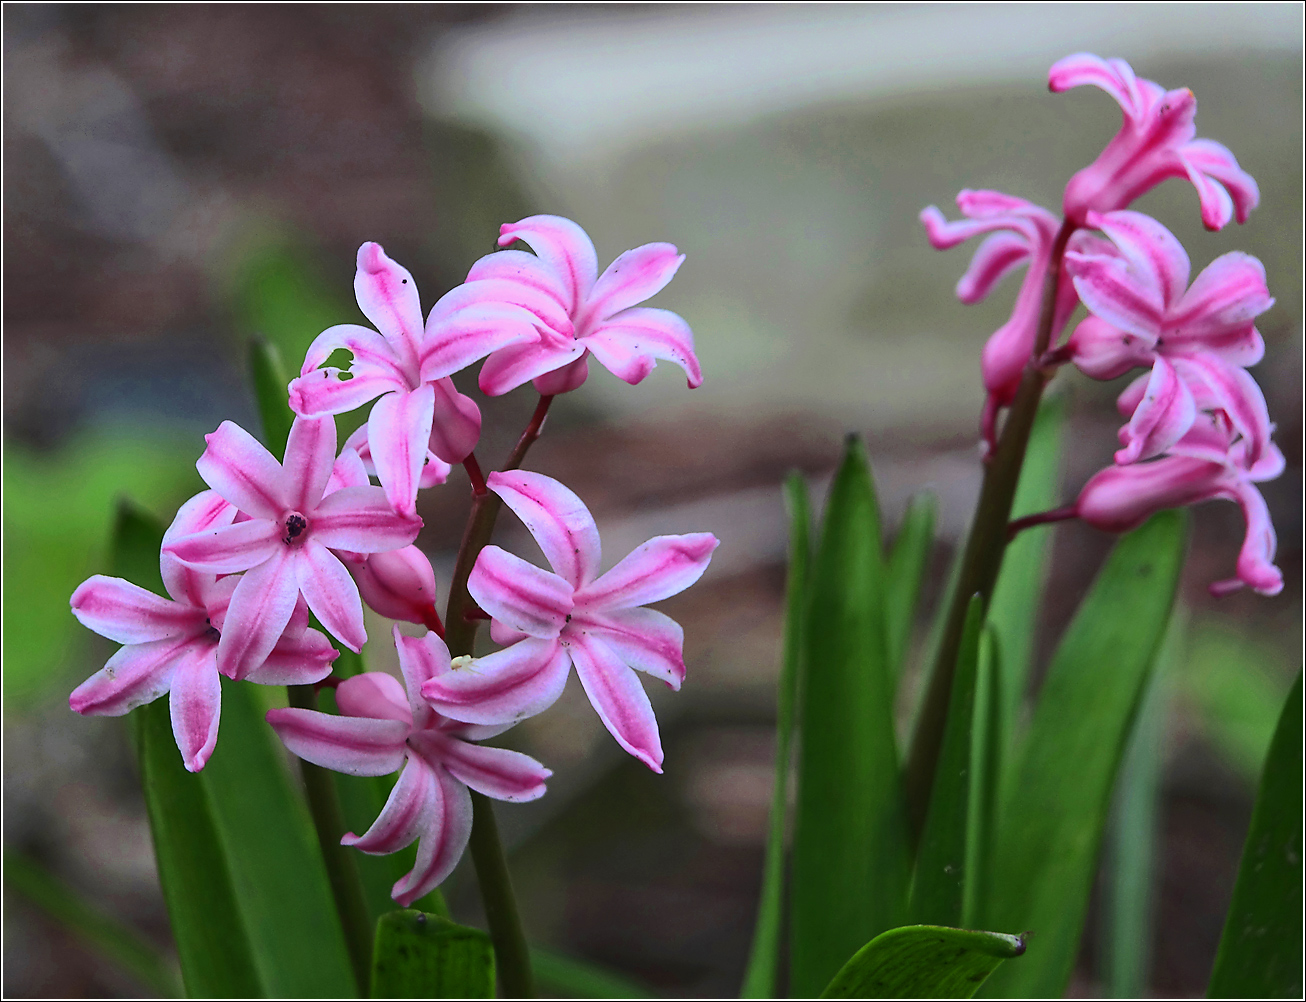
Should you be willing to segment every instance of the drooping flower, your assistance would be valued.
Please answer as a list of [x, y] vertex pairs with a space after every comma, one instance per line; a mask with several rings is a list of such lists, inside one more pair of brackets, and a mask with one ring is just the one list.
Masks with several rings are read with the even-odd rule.
[[453, 869], [467, 846], [473, 821], [469, 787], [491, 798], [512, 802], [531, 801], [543, 795], [550, 770], [523, 753], [471, 743], [501, 733], [506, 726], [480, 727], [445, 719], [417, 695], [432, 671], [449, 670], [450, 656], [442, 640], [429, 631], [423, 638], [406, 637], [393, 629], [405, 685], [386, 673], [369, 672], [344, 680], [335, 691], [339, 716], [298, 708], [273, 709], [266, 718], [292, 753], [319, 766], [352, 775], [379, 776], [404, 768], [379, 816], [364, 835], [346, 834], [340, 841], [371, 854], [393, 854], [420, 838], [415, 867], [394, 885], [391, 896], [404, 908], [439, 885]]
[[685, 675], [682, 628], [664, 614], [642, 606], [675, 595], [695, 582], [707, 567], [718, 540], [710, 533], [657, 537], [641, 545], [610, 570], [600, 576], [600, 541], [595, 521], [577, 496], [557, 481], [536, 473], [514, 471], [491, 473], [486, 484], [524, 521], [553, 569], [552, 574], [493, 545], [482, 550], [468, 582], [469, 592], [491, 617], [492, 639], [509, 647], [447, 672], [432, 671], [421, 692], [444, 715], [474, 723], [491, 724], [523, 718], [545, 710], [559, 697], [573, 663], [583, 687], [608, 730], [625, 750], [660, 773], [663, 756], [655, 714], [634, 670], [645, 672], [678, 689]]
[[265, 660], [288, 623], [300, 595], [330, 633], [355, 652], [367, 641], [358, 588], [333, 550], [368, 553], [397, 549], [414, 541], [422, 522], [415, 515], [395, 513], [379, 486], [349, 486], [324, 495], [335, 461], [336, 430], [333, 418], [298, 418], [292, 426], [282, 467], [260, 443], [233, 422], [226, 422], [206, 437], [207, 449], [195, 465], [209, 486], [249, 518], [174, 538], [165, 544], [165, 551], [195, 569], [223, 575], [246, 570], [233, 591], [218, 652], [219, 669], [240, 680]]
[[[940, 250], [949, 249], [979, 234], [991, 234], [978, 246], [969, 267], [956, 286], [957, 297], [966, 305], [981, 301], [1012, 270], [1025, 264], [1026, 270], [1009, 320], [990, 336], [981, 355], [982, 375], [987, 394], [982, 420], [983, 439], [991, 450], [996, 441], [996, 422], [999, 409], [1011, 403], [1034, 348], [1040, 319], [1044, 287], [1061, 223], [1051, 212], [1027, 201], [998, 192], [964, 190], [957, 195], [957, 204], [965, 219], [950, 223], [934, 205], [923, 210], [919, 216], [932, 246]], [[1061, 278], [1051, 336], [1055, 340], [1077, 303], [1069, 278]]]
[[[209, 759], [217, 739], [221, 700], [217, 652], [231, 597], [239, 579], [195, 571], [164, 551], [159, 561], [168, 600], [123, 579], [95, 575], [78, 587], [71, 599], [72, 612], [84, 626], [124, 645], [96, 674], [76, 688], [70, 697], [70, 707], [80, 714], [118, 716], [168, 693], [174, 736], [187, 771], [200, 771]], [[337, 653], [321, 632], [307, 628], [307, 608], [301, 605], [265, 659], [246, 674], [247, 680], [264, 684], [285, 685], [310, 684], [327, 676]], [[237, 511], [213, 491], [204, 491], [183, 505], [164, 537], [165, 543], [183, 536], [230, 524]]]
[[[636, 306], [668, 285], [684, 258], [671, 243], [650, 243], [623, 253], [598, 276], [596, 252], [587, 234], [574, 222], [557, 216], [538, 215], [502, 226], [498, 243], [503, 248], [517, 240], [525, 241], [536, 253], [512, 250], [497, 251], [478, 260], [468, 274], [468, 283], [496, 281], [496, 293], [537, 313], [541, 322], [541, 340], [503, 348], [488, 356], [478, 377], [481, 390], [497, 396], [533, 379], [540, 394], [551, 395], [579, 388], [587, 376], [588, 353], [625, 382], [636, 384], [646, 377], [660, 358], [674, 362], [685, 371], [690, 388], [703, 383], [689, 325], [678, 315], [665, 310]], [[538, 302], [542, 292], [548, 299], [547, 306]]]
[[[367, 426], [370, 458], [390, 502], [397, 511], [412, 513], [429, 448], [447, 462], [460, 462], [475, 444], [481, 420], [473, 402], [455, 391], [446, 377], [499, 349], [540, 338], [535, 315], [520, 306], [498, 299], [485, 286], [457, 288], [438, 301], [424, 325], [417, 290], [410, 273], [387, 256], [379, 244], [368, 242], [359, 248], [354, 286], [359, 307], [377, 330], [351, 324], [333, 326], [319, 335], [309, 347], [300, 376], [289, 384], [290, 405], [299, 416], [313, 417], [349, 411], [379, 397], [370, 414]], [[347, 373], [325, 364], [332, 352], [343, 347], [354, 355]], [[440, 418], [457, 422], [452, 434], [432, 429], [438, 408]], [[468, 427], [474, 423], [475, 433], [466, 452], [453, 456], [465, 443]], [[441, 447], [451, 438], [457, 448]]]
[[1123, 109], [1122, 127], [1093, 164], [1076, 172], [1065, 189], [1063, 206], [1066, 217], [1083, 226], [1090, 211], [1107, 212], [1124, 208], [1147, 191], [1171, 177], [1188, 177], [1198, 192], [1203, 222], [1208, 229], [1219, 230], [1234, 217], [1242, 224], [1260, 200], [1255, 180], [1240, 168], [1233, 154], [1218, 142], [1195, 138], [1196, 99], [1188, 88], [1168, 91], [1150, 80], [1137, 78], [1124, 59], [1104, 60], [1089, 53], [1077, 53], [1058, 61], [1049, 71], [1049, 89], [1057, 93], [1082, 85], [1094, 85], [1110, 94]]

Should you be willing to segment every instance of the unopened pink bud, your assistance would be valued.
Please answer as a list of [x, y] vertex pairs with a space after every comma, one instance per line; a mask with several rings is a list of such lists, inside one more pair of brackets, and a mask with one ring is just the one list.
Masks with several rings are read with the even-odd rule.
[[426, 625], [434, 630], [432, 623], [439, 623], [435, 608], [437, 593], [434, 573], [427, 557], [414, 544], [399, 549], [371, 555], [364, 561], [349, 564], [363, 600], [376, 612], [390, 619]]

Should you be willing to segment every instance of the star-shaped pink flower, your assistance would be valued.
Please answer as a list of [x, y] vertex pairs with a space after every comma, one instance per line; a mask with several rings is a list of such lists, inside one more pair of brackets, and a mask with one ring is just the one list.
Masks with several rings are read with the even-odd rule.
[[[220, 633], [227, 625], [229, 603], [239, 579], [194, 571], [166, 552], [161, 554], [160, 569], [169, 600], [122, 579], [96, 575], [79, 586], [71, 598], [72, 611], [81, 623], [99, 634], [124, 645], [100, 671], [76, 688], [70, 697], [70, 707], [80, 714], [118, 716], [168, 693], [174, 735], [186, 769], [195, 773], [204, 767], [216, 745], [221, 699], [217, 653]], [[300, 607], [263, 661], [247, 672], [247, 680], [263, 684], [290, 685], [314, 683], [328, 675], [337, 653], [321, 632], [307, 628], [307, 607]], [[165, 543], [186, 535], [230, 524], [237, 511], [213, 491], [204, 491], [183, 505], [164, 537]]]
[[665, 614], [641, 606], [675, 595], [699, 579], [719, 542], [711, 533], [655, 537], [600, 576], [600, 539], [592, 516], [577, 496], [557, 481], [536, 473], [514, 471], [492, 473], [486, 483], [523, 520], [554, 570], [552, 574], [493, 545], [484, 548], [468, 581], [469, 592], [491, 617], [492, 638], [509, 647], [446, 673], [433, 672], [421, 691], [442, 714], [484, 725], [514, 720], [542, 712], [559, 697], [573, 663], [588, 697], [608, 729], [622, 747], [660, 773], [663, 755], [654, 712], [634, 670], [646, 672], [678, 690], [685, 674], [682, 628]]
[[291, 752], [320, 766], [352, 775], [379, 776], [404, 768], [379, 816], [364, 835], [346, 834], [340, 841], [370, 854], [393, 854], [420, 838], [415, 867], [393, 886], [392, 897], [404, 908], [440, 884], [453, 869], [467, 846], [473, 821], [469, 787], [498, 800], [522, 802], [542, 797], [550, 770], [523, 753], [471, 743], [501, 733], [506, 727], [478, 727], [445, 719], [417, 695], [432, 672], [449, 670], [450, 656], [442, 640], [429, 631], [423, 638], [406, 637], [393, 629], [405, 685], [389, 674], [370, 672], [347, 679], [335, 690], [339, 716], [298, 708], [273, 709], [266, 717]]
[[168, 541], [164, 550], [195, 569], [223, 575], [246, 570], [232, 595], [218, 652], [218, 664], [223, 673], [240, 680], [266, 659], [291, 617], [300, 595], [329, 632], [352, 650], [358, 651], [366, 640], [359, 590], [333, 550], [368, 553], [397, 549], [414, 541], [422, 522], [415, 515], [395, 513], [379, 486], [350, 486], [323, 496], [335, 461], [336, 433], [334, 418], [299, 418], [292, 424], [283, 465], [242, 428], [228, 421], [206, 437], [207, 447], [196, 466], [206, 483], [248, 518], [228, 525], [208, 528]]
[[[678, 315], [665, 310], [635, 306], [666, 287], [685, 258], [669, 243], [650, 243], [623, 253], [598, 276], [596, 251], [584, 230], [572, 221], [553, 215], [537, 215], [501, 227], [498, 244], [505, 247], [517, 240], [525, 241], [536, 253], [510, 250], [488, 254], [473, 265], [467, 282], [494, 281], [500, 284], [496, 293], [537, 313], [541, 322], [541, 340], [498, 349], [486, 359], [479, 376], [479, 387], [489, 395], [500, 395], [533, 379], [540, 394], [551, 395], [579, 388], [587, 376], [587, 354], [592, 354], [608, 369], [627, 383], [638, 384], [654, 367], [658, 358], [673, 361], [685, 371], [690, 388], [700, 386], [703, 378], [688, 324]], [[548, 301], [541, 305], [541, 292]]]

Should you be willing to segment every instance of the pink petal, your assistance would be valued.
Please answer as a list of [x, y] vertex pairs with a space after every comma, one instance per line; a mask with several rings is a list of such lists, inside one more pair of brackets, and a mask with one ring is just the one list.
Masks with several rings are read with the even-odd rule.
[[654, 308], [636, 308], [622, 312], [599, 326], [579, 343], [590, 350], [603, 365], [624, 381], [633, 384], [640, 382], [654, 367], [656, 359], [666, 359], [680, 366], [685, 371], [689, 388], [696, 388], [704, 382], [701, 368], [695, 353], [692, 331], [687, 323], [675, 313]]
[[1112, 325], [1153, 345], [1160, 334], [1164, 318], [1164, 307], [1158, 290], [1145, 287], [1132, 275], [1124, 259], [1066, 253], [1064, 259], [1079, 297], [1090, 311]]
[[[387, 341], [375, 331], [356, 325], [339, 325], [328, 329], [318, 336], [308, 350], [301, 374], [289, 384], [289, 405], [296, 414], [307, 416], [341, 413], [354, 409], [381, 394], [396, 389], [407, 389], [409, 384], [404, 370], [404, 364]], [[333, 351], [342, 348], [351, 351], [353, 358], [346, 373], [335, 367], [320, 368]]]
[[419, 481], [427, 456], [427, 445], [431, 431], [435, 390], [428, 384], [424, 384], [412, 392], [394, 392], [382, 397], [373, 407], [368, 422], [368, 439], [372, 460], [390, 505], [398, 512], [415, 515], [415, 500]]
[[1235, 364], [1249, 366], [1259, 363], [1264, 346], [1251, 321], [1274, 305], [1274, 300], [1268, 293], [1263, 264], [1254, 257], [1236, 251], [1218, 257], [1201, 272], [1167, 318], [1167, 339], [1174, 345], [1198, 345], [1219, 352]]
[[218, 647], [218, 670], [232, 679], [240, 680], [265, 661], [281, 637], [293, 613], [299, 593], [294, 564], [287, 547], [282, 546], [274, 556], [243, 574], [231, 598]]
[[286, 500], [289, 507], [302, 513], [312, 510], [320, 501], [331, 474], [336, 455], [336, 427], [333, 417], [308, 418], [298, 417], [294, 420], [287, 442], [283, 467], [286, 480], [287, 492]]
[[345, 679], [336, 689], [336, 704], [340, 713], [346, 716], [364, 718], [398, 720], [411, 728], [413, 717], [403, 685], [391, 675], [384, 672], [367, 672]]
[[423, 523], [416, 515], [402, 515], [393, 510], [382, 488], [372, 486], [344, 488], [326, 496], [311, 514], [309, 530], [314, 540], [329, 548], [365, 553], [395, 549], [413, 543]]
[[570, 655], [557, 641], [531, 638], [429, 679], [422, 685], [422, 696], [441, 714], [452, 719], [477, 724], [496, 724], [523, 719], [538, 714], [553, 704], [562, 693], [571, 664]]
[[555, 574], [545, 571], [494, 545], [488, 545], [481, 551], [468, 581], [468, 590], [479, 605], [493, 617], [522, 632], [545, 639], [556, 638], [571, 614], [573, 588], [567, 581]]
[[339, 654], [325, 635], [314, 629], [306, 629], [294, 639], [283, 635], [262, 665], [255, 668], [246, 675], [246, 681], [267, 685], [301, 685], [315, 683], [327, 677], [332, 672], [332, 663]]
[[680, 687], [686, 672], [683, 654], [683, 629], [671, 618], [655, 610], [644, 608], [618, 610], [602, 614], [591, 613], [575, 617], [571, 631], [598, 637], [627, 666], [658, 678], [677, 691]]
[[441, 800], [434, 771], [419, 757], [414, 755], [409, 757], [382, 810], [367, 832], [362, 837], [349, 832], [341, 840], [341, 844], [353, 847], [370, 854], [386, 854], [396, 852], [406, 847], [432, 827], [440, 824]]
[[1199, 352], [1174, 360], [1176, 369], [1198, 396], [1198, 405], [1206, 409], [1218, 408], [1224, 412], [1237, 430], [1245, 439], [1248, 445], [1246, 460], [1249, 465], [1257, 462], [1268, 447], [1272, 428], [1264, 395], [1254, 378], [1242, 368], [1231, 364], [1213, 353]]
[[538, 343], [541, 338], [537, 316], [524, 308], [510, 303], [490, 303], [472, 304], [429, 326], [421, 354], [420, 372], [423, 382], [450, 376], [486, 356], [509, 346]]
[[1254, 486], [1244, 483], [1236, 492], [1236, 499], [1242, 508], [1246, 523], [1246, 534], [1237, 562], [1237, 574], [1239, 579], [1262, 595], [1272, 596], [1280, 593], [1284, 585], [1282, 573], [1273, 563], [1277, 542], [1269, 511], [1261, 494]]
[[[164, 544], [183, 536], [230, 524], [238, 510], [214, 491], [208, 490], [196, 495], [182, 505], [163, 537]], [[178, 601], [193, 605], [205, 604], [201, 599], [209, 580], [209, 575], [192, 571], [169, 552], [161, 551], [160, 570], [165, 587], [170, 595]]]
[[1233, 154], [1220, 143], [1207, 139], [1195, 139], [1181, 148], [1179, 152], [1185, 163], [1225, 186], [1232, 201], [1237, 221], [1241, 224], [1246, 222], [1251, 210], [1259, 205], [1259, 190], [1254, 178], [1240, 168]]
[[427, 320], [427, 336], [459, 312], [471, 306], [511, 306], [520, 308], [524, 313], [513, 311], [506, 314], [516, 323], [524, 320], [536, 326], [540, 324], [568, 338], [575, 332], [572, 318], [563, 302], [567, 294], [539, 258], [522, 251], [500, 251], [489, 255], [473, 266], [467, 282], [449, 291], [436, 304]]
[[534, 378], [531, 384], [541, 396], [552, 396], [574, 391], [584, 384], [588, 375], [588, 353], [584, 352], [571, 362]]
[[392, 345], [376, 331], [356, 324], [344, 324], [330, 327], [317, 336], [308, 349], [300, 374], [305, 377], [324, 364], [335, 350], [344, 349], [354, 355], [349, 370], [356, 378], [387, 378], [399, 384], [404, 382], [403, 363]]
[[212, 647], [191, 645], [176, 662], [170, 688], [170, 714], [174, 736], [187, 771], [198, 772], [204, 767], [213, 751], [217, 740], [221, 700], [220, 680]]
[[1115, 59], [1108, 61], [1089, 53], [1078, 53], [1062, 58], [1049, 69], [1049, 89], [1056, 94], [1078, 86], [1092, 85], [1100, 88], [1112, 96], [1121, 106], [1127, 115], [1140, 113], [1140, 98], [1132, 69], [1123, 60]]
[[1151, 343], [1119, 329], [1098, 317], [1090, 315], [1077, 326], [1067, 342], [1073, 363], [1084, 373], [1094, 379], [1105, 380], [1115, 379], [1138, 366], [1151, 364], [1156, 353]]
[[498, 243], [502, 248], [519, 239], [527, 243], [546, 266], [555, 273], [567, 295], [566, 305], [573, 316], [595, 284], [597, 273], [597, 257], [592, 243], [582, 228], [570, 220], [553, 215], [535, 215], [511, 224], [501, 225]]
[[189, 638], [171, 638], [147, 643], [124, 646], [111, 657], [103, 668], [77, 687], [70, 696], [70, 708], [84, 715], [120, 716], [141, 705], [151, 702], [169, 690], [176, 661], [196, 642]]
[[414, 358], [423, 333], [422, 313], [417, 289], [410, 273], [387, 256], [380, 245], [374, 242], [368, 242], [359, 247], [354, 287], [359, 307], [405, 362]]
[[202, 531], [164, 543], [163, 551], [197, 570], [218, 574], [236, 573], [259, 565], [275, 557], [286, 548], [282, 540], [284, 529], [281, 521], [256, 518]]
[[594, 577], [600, 565], [601, 549], [597, 528], [587, 508], [574, 493], [557, 481], [537, 473], [517, 470], [491, 473], [486, 483], [521, 520], [533, 536], [556, 573], [574, 587], [579, 588]]
[[663, 754], [656, 720], [650, 702], [637, 676], [601, 641], [591, 636], [572, 643], [571, 652], [582, 686], [604, 724], [622, 748], [642, 761], [658, 774], [662, 772]]
[[685, 259], [671, 243], [650, 243], [625, 252], [617, 257], [596, 281], [584, 304], [584, 311], [590, 325], [600, 322], [655, 295], [669, 283]]
[[348, 565], [365, 604], [386, 618], [420, 624], [431, 622], [436, 602], [436, 583], [429, 559], [414, 545], [395, 550], [372, 554], [359, 564]]
[[268, 711], [266, 718], [287, 748], [298, 757], [331, 770], [357, 776], [380, 776], [396, 771], [403, 764], [406, 752], [404, 742], [409, 729], [406, 723], [395, 720], [337, 716], [300, 708], [281, 708]]
[[437, 731], [428, 730], [414, 736], [413, 740], [428, 758], [439, 761], [455, 779], [476, 791], [497, 800], [518, 803], [538, 799], [546, 792], [545, 781], [552, 775], [551, 771], [532, 758], [522, 753], [506, 749], [477, 745], [448, 736]]
[[[332, 480], [328, 482], [327, 494], [347, 486], [370, 486], [369, 475], [376, 474], [368, 441], [368, 427], [365, 423], [351, 434], [333, 472]], [[427, 450], [423, 469], [418, 482], [419, 488], [428, 488], [446, 482], [451, 466]], [[341, 463], [349, 451], [355, 452], [360, 466], [355, 467], [352, 458], [349, 462], [347, 481], [341, 467]]]
[[391, 630], [404, 680], [410, 714], [415, 728], [420, 729], [430, 727], [434, 713], [422, 695], [423, 686], [429, 679], [448, 674], [451, 670], [451, 660], [448, 648], [443, 640], [431, 630], [419, 637], [409, 637], [401, 633], [397, 625]]
[[1122, 442], [1126, 447], [1114, 453], [1115, 463], [1123, 465], [1159, 456], [1176, 443], [1191, 427], [1196, 416], [1196, 408], [1191, 391], [1171, 365], [1161, 356], [1156, 361], [1144, 395], [1122, 433]]
[[1218, 231], [1228, 224], [1233, 217], [1234, 209], [1231, 197], [1224, 187], [1187, 161], [1183, 161], [1187, 176], [1198, 193], [1203, 224], [1209, 231]]
[[471, 398], [457, 391], [451, 379], [446, 378], [434, 381], [434, 414], [429, 441], [429, 451], [443, 463], [454, 464], [462, 462], [474, 449], [480, 437], [482, 421], [479, 409]]
[[[211, 574], [205, 575], [195, 574], [197, 578], [207, 580], [202, 588], [199, 604], [207, 613], [210, 626], [220, 631], [224, 623], [231, 597], [239, 583], [241, 575], [228, 575], [218, 578]], [[302, 622], [297, 622], [294, 614], [287, 628], [287, 634], [299, 635], [307, 625], [307, 609], [305, 605]]]
[[356, 585], [341, 561], [316, 539], [308, 539], [293, 556], [297, 584], [312, 611], [325, 628], [344, 645], [356, 652], [360, 651], [367, 638], [364, 625], [361, 599]]
[[438, 785], [440, 810], [429, 810], [426, 832], [421, 838], [413, 870], [393, 886], [392, 898], [403, 907], [407, 907], [440, 884], [453, 870], [467, 848], [472, 826], [472, 806], [467, 787], [452, 778], [443, 768], [435, 767], [433, 771]]
[[586, 347], [573, 340], [564, 340], [551, 337], [532, 344], [518, 344], [500, 349], [487, 357], [479, 373], [478, 384], [483, 393], [492, 396], [501, 395], [537, 377], [573, 362], [584, 354]]
[[1172, 455], [1144, 463], [1108, 467], [1096, 474], [1085, 484], [1076, 503], [1076, 512], [1083, 521], [1108, 532], [1123, 532], [1135, 528], [1157, 511], [1187, 505], [1213, 497], [1220, 493], [1228, 474], [1223, 464], [1186, 456]]
[[1178, 302], [1187, 288], [1191, 270], [1189, 258], [1181, 244], [1168, 229], [1151, 217], [1132, 211], [1116, 211], [1103, 214], [1089, 213], [1089, 224], [1102, 230], [1113, 242], [1129, 265], [1129, 271], [1150, 297], [1157, 290], [1164, 309], [1168, 309]]
[[968, 269], [956, 286], [956, 294], [961, 303], [974, 304], [984, 299], [1001, 280], [1014, 269], [1029, 260], [1031, 253], [1028, 241], [1020, 234], [1009, 232], [997, 232], [986, 238], [975, 251]]
[[331, 494], [346, 487], [357, 486], [372, 486], [366, 466], [360, 454], [360, 447], [367, 450], [367, 425], [363, 424], [351, 434], [339, 456], [335, 461], [324, 494]]
[[215, 432], [206, 435], [206, 449], [196, 465], [201, 477], [220, 495], [245, 513], [256, 518], [279, 519], [289, 506], [288, 500], [291, 492], [281, 466], [264, 446], [243, 429], [229, 421], [224, 421]]
[[522, 640], [527, 639], [529, 635], [492, 618], [490, 624], [490, 634], [493, 641], [501, 646], [508, 646]]
[[696, 582], [706, 569], [720, 540], [710, 533], [655, 537], [638, 547], [615, 566], [589, 585], [577, 591], [575, 602], [577, 610], [603, 612], [634, 607], [658, 601], [678, 593]]
[[82, 624], [97, 633], [121, 644], [135, 644], [190, 635], [204, 626], [205, 615], [203, 610], [166, 599], [123, 579], [94, 575], [77, 587], [70, 599], [73, 614]]

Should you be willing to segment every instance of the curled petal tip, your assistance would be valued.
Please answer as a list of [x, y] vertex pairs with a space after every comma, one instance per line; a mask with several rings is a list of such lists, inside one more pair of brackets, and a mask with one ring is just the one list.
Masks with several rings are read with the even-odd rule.
[[386, 255], [381, 245], [373, 241], [367, 241], [362, 244], [357, 252], [356, 263], [358, 270], [370, 273], [375, 273], [383, 269]]

